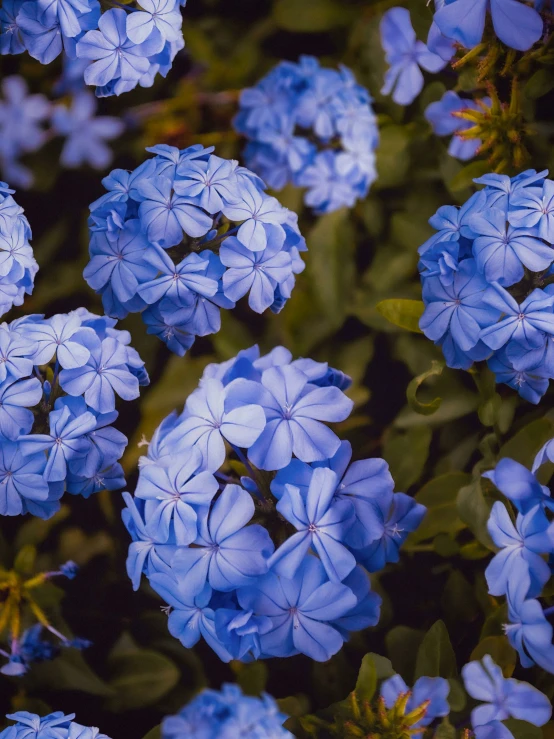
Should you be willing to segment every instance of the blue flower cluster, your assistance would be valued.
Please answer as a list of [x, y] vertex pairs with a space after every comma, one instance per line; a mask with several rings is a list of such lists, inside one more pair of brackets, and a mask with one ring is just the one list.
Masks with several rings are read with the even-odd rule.
[[[31, 294], [33, 289], [35, 276], [39, 268], [34, 256], [29, 241], [32, 235], [30, 226], [23, 210], [12, 197], [15, 191], [4, 182], [0, 182], [0, 317], [11, 309], [14, 305], [19, 306], [23, 304], [25, 294]], [[0, 353], [0, 380], [5, 372], [5, 366], [2, 362]], [[3, 348], [2, 338], [0, 334], [0, 352]]]
[[451, 90], [444, 94], [441, 100], [430, 104], [425, 111], [425, 117], [431, 125], [434, 133], [440, 136], [447, 136], [452, 135], [448, 150], [450, 155], [463, 161], [471, 159], [477, 154], [482, 142], [478, 139], [465, 139], [459, 134], [473, 125], [470, 121], [457, 117], [456, 114], [464, 110], [485, 110], [491, 107], [491, 99], [487, 97], [476, 100], [461, 98], [455, 91]]
[[234, 121], [236, 130], [250, 139], [244, 153], [246, 164], [264, 179], [272, 189], [280, 190], [288, 183], [307, 188], [304, 202], [319, 214], [330, 212], [344, 206], [352, 207], [357, 199], [365, 197], [376, 176], [374, 152], [378, 144], [379, 134], [368, 91], [357, 83], [351, 71], [342, 65], [339, 71], [321, 68], [318, 59], [303, 55], [298, 63], [281, 62], [254, 87], [241, 91], [240, 110]]
[[449, 367], [468, 369], [473, 361], [486, 359], [497, 380], [515, 389], [529, 402], [538, 403], [554, 374], [554, 285], [550, 284], [554, 273], [554, 182], [546, 178], [547, 171], [528, 170], [512, 178], [504, 175], [490, 174], [474, 180], [486, 187], [473, 195], [462, 207], [442, 206], [429, 222], [437, 232], [419, 248], [420, 258], [419, 266], [423, 287], [424, 312], [419, 326], [426, 336], [441, 346]]
[[105, 734], [101, 733], [97, 727], [86, 727], [74, 721], [75, 714], [64, 715], [60, 710], [43, 717], [23, 711], [12, 714], [8, 714], [7, 718], [16, 723], [0, 732], [0, 739], [111, 739]]
[[508, 603], [508, 623], [504, 628], [510, 644], [518, 651], [522, 667], [528, 667], [537, 664], [550, 673], [554, 673], [554, 661], [553, 628], [548, 619], [554, 611], [551, 607], [543, 610], [538, 600], [552, 575], [551, 564], [554, 558], [554, 524], [546, 514], [554, 512], [554, 502], [547, 487], [541, 485], [535, 474], [544, 463], [554, 461], [554, 440], [550, 440], [541, 450], [536, 457], [531, 471], [514, 460], [507, 458], [502, 459], [493, 470], [485, 474], [516, 509], [517, 514], [514, 521], [503, 502], [495, 502], [488, 523], [488, 530], [493, 541], [500, 550], [488, 565], [485, 573], [490, 594], [505, 595]]
[[518, 0], [435, 0], [436, 9], [433, 20], [435, 44], [444, 46], [449, 42], [456, 42], [469, 50], [482, 42], [487, 20], [490, 16], [494, 33], [499, 40], [507, 46], [518, 51], [527, 51], [543, 36], [544, 23], [538, 11], [542, 9], [543, 0], [535, 0], [535, 8], [531, 8], [525, 2]]
[[62, 54], [70, 60], [81, 59], [87, 62], [83, 72], [86, 84], [96, 86], [96, 95], [102, 97], [130, 91], [139, 84], [143, 87], [151, 87], [158, 72], [165, 77], [171, 68], [174, 57], [184, 46], [180, 5], [186, 4], [177, 0], [146, 0], [109, 9], [102, 14], [99, 0], [4, 0], [0, 13], [0, 54], [18, 54], [25, 51], [43, 64], [48, 64]]
[[65, 139], [60, 159], [62, 166], [72, 168], [87, 164], [97, 169], [104, 169], [111, 162], [112, 154], [105, 142], [114, 139], [122, 133], [126, 124], [117, 118], [108, 116], [95, 116], [97, 104], [93, 94], [81, 89], [75, 88], [70, 108], [62, 103], [54, 105], [42, 94], [29, 94], [26, 82], [19, 76], [10, 76], [3, 79], [1, 85], [4, 99], [0, 101], [0, 168], [7, 179], [21, 187], [28, 188], [33, 184], [33, 173], [18, 160], [22, 155], [36, 151], [57, 135]]
[[196, 145], [183, 150], [164, 145], [147, 149], [156, 155], [131, 172], [117, 169], [102, 181], [108, 192], [91, 205], [90, 228], [90, 261], [83, 274], [90, 287], [101, 294], [107, 315], [121, 318], [132, 312], [142, 311], [149, 333], [159, 336], [175, 354], [184, 355], [197, 337], [218, 332], [221, 326], [220, 309], [231, 309], [239, 299], [247, 295], [250, 308], [260, 314], [268, 308], [278, 313], [290, 296], [295, 283], [295, 276], [305, 268], [299, 253], [307, 248], [297, 226], [297, 216], [264, 192], [265, 185], [257, 176], [234, 161], [221, 158], [212, 153], [214, 149]]
[[129, 401], [139, 396], [139, 385], [148, 384], [148, 377], [138, 353], [130, 346], [130, 334], [114, 328], [116, 321], [79, 309], [68, 314], [60, 314], [47, 319], [40, 315], [27, 316], [0, 326], [0, 515], [32, 514], [47, 519], [60, 508], [60, 499], [65, 491], [87, 497], [100, 490], [122, 488], [126, 482], [119, 461], [127, 442], [126, 437], [112, 426], [118, 415], [115, 409], [115, 395]]
[[282, 713], [274, 699], [265, 693], [259, 698], [244, 695], [238, 685], [225, 683], [220, 691], [205, 689], [181, 710], [177, 715], [166, 717], [162, 724], [162, 739], [235, 739], [239, 737], [246, 739], [262, 739], [267, 736], [273, 739], [286, 739], [294, 736], [282, 726], [288, 716]]
[[[136, 590], [144, 572], [152, 586], [170, 606], [168, 630], [188, 648], [203, 637], [223, 661], [305, 654], [317, 661], [325, 661], [338, 651], [351, 632], [377, 624], [381, 598], [371, 591], [367, 574], [399, 560], [399, 546], [421, 521], [426, 509], [402, 493], [393, 494], [394, 483], [384, 459], [367, 459], [351, 463], [351, 444], [341, 441], [325, 423], [344, 421], [354, 405], [343, 392], [350, 380], [340, 372], [310, 359], [293, 359], [283, 346], [262, 357], [254, 346], [226, 363], [207, 366], [198, 388], [189, 397], [181, 415], [171, 414], [158, 428], [141, 463], [135, 498], [125, 493], [124, 521], [132, 537], [126, 568]], [[226, 444], [236, 459], [226, 465]], [[244, 476], [234, 478], [238, 462]]]
[[426, 44], [417, 39], [411, 21], [410, 13], [406, 8], [394, 7], [389, 10], [383, 15], [380, 25], [381, 42], [389, 66], [381, 93], [387, 95], [392, 94], [393, 101], [400, 105], [408, 105], [412, 103], [423, 89], [424, 79], [421, 69], [435, 73], [443, 69], [451, 55], [445, 59], [438, 51], [430, 50]]
[[542, 726], [548, 722], [552, 713], [552, 706], [547, 696], [528, 683], [511, 678], [504, 678], [501, 668], [495, 664], [490, 655], [486, 654], [481, 661], [474, 661], [467, 664], [462, 668], [462, 676], [466, 690], [472, 698], [481, 702], [471, 713], [471, 721], [475, 739], [514, 739], [512, 732], [501, 722], [511, 718], [527, 722], [535, 726]]

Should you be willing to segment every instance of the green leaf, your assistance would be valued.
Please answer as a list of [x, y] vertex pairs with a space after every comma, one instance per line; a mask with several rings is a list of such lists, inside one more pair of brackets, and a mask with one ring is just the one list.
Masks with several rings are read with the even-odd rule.
[[390, 466], [392, 475], [396, 483], [397, 489], [406, 490], [419, 480], [425, 466], [429, 453], [429, 448], [432, 436], [430, 428], [424, 426], [411, 428], [404, 431], [389, 429], [385, 435], [383, 449], [383, 456]]
[[483, 494], [481, 484], [481, 478], [477, 478], [476, 480], [460, 489], [457, 498], [457, 506], [459, 515], [462, 521], [466, 523], [481, 544], [494, 552], [496, 549], [487, 529], [487, 524], [492, 506], [487, 500]]
[[144, 739], [162, 739], [161, 729], [161, 725], [158, 725], [149, 731], [143, 738]]
[[437, 727], [433, 736], [433, 739], [456, 739], [457, 733], [455, 728], [449, 721], [447, 717], [442, 719], [442, 723]]
[[424, 311], [425, 307], [423, 301], [404, 299], [387, 299], [378, 303], [376, 307], [377, 311], [387, 320], [391, 323], [401, 328], [406, 329], [415, 333], [423, 333], [419, 327], [419, 321]]
[[548, 418], [541, 418], [532, 422], [521, 429], [506, 443], [502, 446], [498, 454], [499, 458], [508, 457], [530, 468], [535, 456], [543, 445], [554, 435], [554, 425]]
[[166, 656], [156, 651], [148, 649], [137, 648], [125, 651], [121, 650], [111, 654], [109, 658], [109, 664], [112, 674], [109, 684], [115, 694], [109, 701], [110, 711], [122, 711], [141, 708], [154, 704], [178, 683], [180, 676], [180, 672], [174, 663]]
[[453, 569], [449, 575], [441, 597], [441, 603], [449, 620], [453, 622], [457, 622], [464, 621], [469, 623], [475, 620], [479, 614], [479, 606], [474, 593], [472, 586], [460, 570]]
[[467, 702], [467, 698], [466, 693], [459, 680], [449, 677], [448, 682], [450, 686], [450, 690], [448, 696], [448, 701], [451, 711], [456, 712], [462, 711], [465, 707]]
[[537, 99], [545, 95], [554, 88], [554, 76], [551, 69], [543, 67], [535, 72], [529, 79], [526, 84], [524, 90], [526, 96], [531, 99]]
[[310, 255], [306, 272], [312, 286], [315, 301], [329, 324], [337, 329], [341, 326], [346, 315], [348, 305], [350, 301], [355, 274], [353, 245], [355, 241], [348, 209], [342, 208], [319, 218], [307, 237], [307, 242]]
[[345, 6], [332, 0], [302, 0], [302, 4], [294, 0], [277, 0], [274, 7], [273, 17], [278, 26], [288, 31], [310, 33], [326, 32], [335, 27], [348, 24], [352, 17]]
[[517, 653], [510, 644], [506, 636], [502, 635], [495, 636], [491, 635], [482, 639], [472, 652], [469, 661], [480, 660], [487, 654], [491, 656], [496, 664], [502, 668], [504, 677], [508, 678], [512, 676], [517, 662]]
[[445, 624], [441, 619], [434, 623], [425, 636], [419, 648], [417, 656], [414, 679], [424, 676], [433, 677], [453, 678], [457, 676], [456, 657]]
[[471, 482], [471, 475], [460, 472], [451, 472], [432, 479], [423, 486], [415, 496], [416, 501], [427, 507], [427, 513], [417, 530], [410, 535], [409, 542], [414, 543], [432, 538], [440, 533], [448, 533], [455, 534], [466, 527], [460, 518], [456, 502], [459, 490]]
[[414, 378], [409, 384], [406, 392], [408, 403], [413, 410], [418, 413], [426, 416], [431, 415], [437, 411], [441, 404], [443, 398], [437, 397], [429, 403], [420, 402], [417, 398], [417, 392], [422, 383], [428, 378], [441, 375], [446, 363], [442, 361], [433, 360], [430, 369]]
[[406, 178], [410, 163], [410, 158], [408, 150], [410, 142], [409, 134], [406, 126], [390, 124], [380, 127], [380, 143], [376, 153], [376, 164], [378, 175], [377, 179], [373, 186], [374, 191], [396, 186], [402, 183]]
[[268, 669], [265, 662], [257, 661], [245, 664], [234, 660], [231, 665], [237, 676], [237, 682], [240, 686], [245, 694], [255, 696], [259, 696], [265, 690], [268, 678]]
[[377, 670], [373, 658], [371, 654], [367, 654], [363, 658], [357, 680], [355, 689], [357, 694], [361, 701], [366, 701], [369, 703], [372, 699], [375, 693], [377, 686]]
[[453, 179], [448, 184], [449, 189], [454, 192], [460, 191], [468, 187], [474, 186], [473, 180], [486, 174], [490, 171], [490, 164], [485, 160], [477, 160], [463, 167]]
[[412, 684], [414, 671], [419, 648], [425, 635], [421, 630], [416, 629], [401, 625], [392, 628], [385, 636], [386, 647], [394, 670], [399, 673], [408, 684]]
[[30, 575], [33, 571], [37, 554], [36, 548], [30, 544], [22, 547], [18, 552], [15, 558], [14, 565], [14, 570], [19, 574], [25, 576]]
[[73, 649], [64, 649], [58, 657], [51, 661], [34, 664], [27, 678], [33, 685], [50, 689], [53, 685], [58, 690], [69, 690], [78, 691], [92, 695], [104, 697], [114, 696], [112, 688], [102, 680], [89, 666], [80, 651]]
[[509, 719], [502, 722], [511, 732], [515, 739], [542, 739], [542, 732], [541, 728], [532, 725], [524, 721], [513, 719]]

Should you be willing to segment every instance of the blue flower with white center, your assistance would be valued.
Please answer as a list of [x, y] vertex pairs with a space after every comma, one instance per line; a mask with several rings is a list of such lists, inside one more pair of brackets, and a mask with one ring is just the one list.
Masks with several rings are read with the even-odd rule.
[[337, 70], [321, 68], [316, 57], [302, 56], [298, 63], [281, 62], [253, 88], [242, 90], [239, 113], [234, 122], [237, 131], [246, 136], [249, 142], [244, 151], [248, 166], [262, 176], [273, 189], [281, 189], [288, 183], [308, 188], [304, 201], [318, 213], [325, 213], [344, 206], [352, 207], [357, 199], [365, 197], [376, 176], [374, 152], [378, 144], [379, 135], [369, 93], [356, 82], [351, 72], [345, 66]]
[[530, 229], [541, 239], [551, 244], [554, 243], [554, 182], [550, 180], [545, 180], [541, 188], [528, 187], [524, 188], [511, 198], [511, 206], [509, 217], [511, 225], [520, 228]]
[[471, 697], [483, 703], [473, 709], [471, 715], [471, 720], [474, 730], [478, 727], [512, 718], [526, 721], [536, 726], [542, 726], [549, 720], [552, 713], [552, 708], [547, 697], [536, 688], [529, 684], [512, 678], [505, 678], [500, 667], [496, 665], [489, 654], [485, 654], [481, 661], [474, 661], [467, 664], [462, 668], [462, 676], [466, 690]]
[[416, 35], [411, 23], [410, 13], [407, 9], [399, 7], [389, 9], [383, 16], [380, 25], [381, 41], [390, 69], [386, 72], [385, 81], [381, 94], [388, 95], [392, 93], [392, 98], [398, 105], [409, 105], [419, 94], [423, 88], [424, 80], [420, 67], [427, 71], [435, 73], [443, 69], [447, 63], [441, 57], [431, 52], [423, 42], [416, 39]]
[[130, 13], [127, 17], [126, 29], [128, 37], [136, 44], [140, 44], [152, 36], [160, 36], [160, 52], [166, 41], [178, 41], [182, 36], [181, 32], [182, 18], [176, 0], [140, 0], [140, 9]]
[[39, 453], [28, 456], [22, 456], [19, 443], [0, 437], [0, 515], [19, 515], [25, 512], [26, 501], [30, 499], [39, 503], [48, 499], [49, 495], [49, 486], [43, 475], [46, 462], [44, 455]]
[[183, 150], [164, 145], [149, 148], [155, 156], [131, 172], [116, 169], [102, 182], [109, 191], [91, 204], [90, 229], [90, 261], [83, 272], [88, 284], [102, 295], [105, 310], [111, 316], [122, 318], [131, 312], [142, 312], [149, 333], [155, 333], [175, 352], [182, 355], [191, 347], [195, 336], [206, 336], [219, 331], [221, 326], [220, 310], [235, 308], [235, 302], [247, 294], [250, 307], [257, 312], [281, 310], [292, 293], [296, 275], [305, 268], [300, 253], [307, 249], [298, 229], [297, 217], [264, 192], [265, 185], [258, 177], [233, 161], [215, 156], [213, 149], [195, 145]]
[[35, 406], [40, 402], [42, 395], [42, 388], [39, 380], [35, 378], [16, 380], [9, 378], [0, 384], [0, 435], [10, 440], [17, 440], [20, 435], [28, 433], [32, 427], [34, 419], [33, 414], [30, 408]]

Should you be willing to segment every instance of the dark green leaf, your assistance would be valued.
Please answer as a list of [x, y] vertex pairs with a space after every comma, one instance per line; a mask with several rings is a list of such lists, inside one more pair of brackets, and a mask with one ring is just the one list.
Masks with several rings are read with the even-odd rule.
[[524, 88], [526, 96], [531, 99], [537, 99], [549, 93], [554, 87], [554, 76], [551, 68], [543, 67], [535, 72], [528, 80]]
[[230, 663], [237, 676], [237, 681], [245, 694], [254, 696], [258, 696], [265, 690], [268, 677], [268, 669], [266, 663], [261, 661], [258, 661], [246, 664], [238, 662]]
[[437, 728], [433, 736], [433, 739], [456, 739], [457, 733], [455, 727], [449, 722], [448, 718], [443, 718], [441, 724]]
[[499, 458], [503, 458], [508, 457], [526, 466], [531, 467], [534, 457], [546, 441], [552, 438], [554, 434], [554, 425], [548, 418], [541, 418], [532, 422], [520, 430], [506, 443], [501, 448], [499, 452]]
[[351, 18], [347, 8], [333, 0], [305, 0], [300, 4], [294, 0], [277, 0], [274, 9], [274, 18], [276, 23], [285, 30], [297, 32], [312, 33], [327, 31], [337, 26], [348, 24]]
[[394, 627], [386, 634], [385, 641], [388, 653], [394, 670], [399, 673], [408, 685], [412, 684], [418, 651], [424, 637], [424, 632], [403, 625]]
[[53, 685], [58, 690], [72, 690], [103, 697], [113, 696], [114, 691], [89, 667], [81, 652], [74, 649], [64, 649], [58, 657], [52, 661], [35, 664], [29, 674], [28, 680], [34, 685], [40, 686], [44, 689], [50, 689]]
[[422, 676], [433, 677], [454, 678], [457, 674], [456, 657], [450, 641], [447, 629], [443, 621], [439, 620], [434, 623], [425, 636], [418, 650], [415, 671], [415, 679]]
[[448, 184], [449, 188], [454, 192], [462, 190], [468, 187], [474, 186], [474, 179], [482, 176], [490, 171], [490, 166], [488, 162], [483, 160], [478, 160], [472, 162], [464, 167]]
[[441, 404], [442, 398], [438, 397], [427, 403], [419, 401], [417, 397], [417, 392], [422, 383], [430, 377], [434, 377], [440, 375], [445, 367], [445, 362], [433, 360], [431, 368], [413, 379], [408, 385], [406, 393], [408, 402], [411, 408], [418, 413], [426, 416], [431, 415], [437, 411]]
[[406, 329], [415, 333], [423, 333], [419, 327], [419, 321], [424, 311], [425, 307], [423, 301], [403, 299], [387, 299], [378, 303], [376, 307], [377, 311], [386, 319], [391, 323], [401, 328]]
[[415, 496], [416, 500], [427, 507], [427, 512], [422, 522], [416, 531], [410, 535], [410, 541], [415, 543], [435, 536], [440, 533], [450, 533], [454, 534], [466, 527], [459, 516], [456, 501], [459, 490], [471, 481], [471, 476], [465, 473], [457, 472], [451, 472], [440, 476], [426, 483]]
[[428, 427], [408, 428], [405, 432], [392, 429], [388, 431], [384, 440], [383, 455], [390, 467], [397, 489], [406, 490], [420, 478], [427, 460], [432, 434]]
[[150, 730], [143, 738], [144, 739], [162, 739], [161, 729], [161, 725], [159, 725]]
[[363, 658], [356, 684], [355, 690], [360, 700], [370, 702], [372, 699], [375, 693], [377, 685], [377, 670], [373, 658], [371, 654], [367, 654]]
[[542, 733], [541, 728], [532, 725], [524, 721], [513, 719], [509, 719], [503, 722], [506, 727], [511, 731], [515, 739], [542, 739]]
[[460, 489], [457, 498], [457, 506], [460, 519], [465, 522], [482, 545], [495, 552], [495, 546], [491, 539], [487, 529], [487, 524], [492, 506], [487, 500], [483, 494], [481, 484], [481, 478], [477, 478], [476, 480]]
[[119, 711], [141, 708], [153, 704], [176, 685], [180, 677], [180, 672], [172, 661], [161, 653], [148, 649], [134, 649], [127, 651], [119, 650], [110, 656], [109, 663], [112, 673], [109, 685], [115, 694], [109, 702], [110, 710]]

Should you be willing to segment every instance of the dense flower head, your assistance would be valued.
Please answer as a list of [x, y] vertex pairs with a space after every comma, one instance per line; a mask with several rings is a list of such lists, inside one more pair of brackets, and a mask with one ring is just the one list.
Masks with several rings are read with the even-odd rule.
[[244, 695], [238, 685], [226, 683], [219, 691], [208, 689], [203, 690], [176, 715], [166, 717], [162, 724], [162, 739], [235, 739], [240, 736], [246, 739], [263, 739], [268, 736], [274, 739], [285, 739], [294, 736], [282, 726], [288, 715], [281, 712], [275, 700], [265, 692], [259, 697]]
[[264, 192], [265, 186], [257, 176], [234, 161], [221, 158], [213, 153], [213, 149], [195, 145], [183, 150], [164, 145], [147, 149], [155, 155], [131, 172], [117, 169], [102, 181], [108, 192], [91, 204], [90, 229], [90, 261], [83, 273], [88, 284], [101, 294], [107, 315], [121, 318], [132, 312], [142, 312], [148, 332], [158, 336], [177, 354], [184, 355], [196, 337], [218, 332], [221, 326], [220, 309], [231, 309], [239, 299], [248, 295], [248, 304], [257, 314], [269, 309], [279, 313], [295, 285], [295, 275], [305, 269], [300, 254], [306, 247], [297, 225], [297, 217]]
[[[12, 197], [15, 192], [5, 182], [0, 182], [0, 317], [13, 307], [22, 305], [25, 294], [32, 294], [35, 275], [39, 269], [29, 242], [32, 236], [30, 226], [23, 210]], [[0, 335], [0, 381], [5, 379], [9, 366], [18, 361], [20, 347], [11, 346], [4, 333]]]
[[24, 711], [6, 715], [13, 723], [0, 733], [0, 739], [111, 739], [105, 734], [101, 733], [97, 727], [86, 727], [74, 721], [75, 714], [65, 714], [60, 711], [54, 712], [44, 717]]
[[6, 0], [0, 10], [0, 54], [18, 54], [26, 51], [42, 64], [48, 64], [62, 54], [66, 60], [85, 60], [85, 65], [78, 70], [86, 84], [96, 86], [96, 96], [119, 95], [138, 86], [151, 87], [158, 73], [165, 77], [171, 68], [175, 56], [184, 46], [182, 31], [182, 19], [179, 0], [142, 0], [102, 11], [99, 0]]
[[426, 509], [406, 495], [394, 492], [394, 483], [384, 459], [351, 460], [353, 449], [326, 424], [345, 420], [354, 406], [343, 391], [351, 384], [348, 377], [324, 363], [308, 359], [296, 359], [282, 346], [263, 356], [255, 345], [225, 363], [207, 365], [198, 388], [188, 398], [183, 413], [170, 415], [160, 424], [139, 464], [139, 478], [134, 498], [125, 492], [124, 522], [132, 538], [126, 568], [136, 590], [143, 574], [170, 607], [168, 629], [188, 648], [202, 637], [224, 661], [289, 656], [300, 653], [324, 662], [339, 650], [351, 632], [377, 624], [381, 599], [370, 588], [368, 572], [382, 569], [387, 562], [398, 562], [400, 545], [421, 521]]
[[128, 401], [139, 396], [139, 385], [148, 384], [148, 377], [138, 353], [131, 347], [129, 333], [115, 328], [116, 320], [95, 315], [82, 308], [67, 314], [60, 314], [47, 318], [41, 315], [30, 315], [0, 326], [0, 515], [16, 515], [28, 513], [47, 519], [58, 510], [63, 491], [88, 497], [99, 490], [122, 488], [125, 483], [119, 460], [127, 443], [126, 437], [112, 426], [118, 415], [115, 406], [116, 395]]
[[343, 206], [352, 207], [357, 199], [364, 198], [376, 177], [374, 152], [378, 143], [378, 131], [369, 93], [356, 82], [351, 71], [342, 65], [339, 71], [320, 67], [318, 59], [303, 55], [297, 63], [282, 61], [254, 87], [243, 90], [240, 101], [240, 110], [234, 122], [235, 128], [249, 140], [244, 155], [247, 166], [260, 175], [273, 189], [280, 190], [288, 183], [307, 188], [304, 201], [318, 213], [327, 213]]
[[425, 309], [419, 325], [425, 335], [441, 347], [449, 367], [468, 369], [474, 361], [487, 360], [498, 381], [513, 387], [529, 402], [538, 403], [554, 374], [554, 287], [551, 283], [554, 259], [554, 181], [547, 179], [548, 171], [527, 170], [512, 178], [505, 175], [489, 174], [474, 181], [486, 187], [472, 195], [462, 207], [442, 206], [428, 222], [437, 232], [419, 248], [420, 260], [419, 264]]
[[[536, 456], [532, 471], [512, 459], [503, 458], [494, 469], [484, 474], [508, 500], [508, 504], [498, 501], [494, 503], [487, 525], [489, 533], [498, 550], [490, 562], [485, 573], [489, 591], [493, 595], [506, 597], [508, 609], [508, 622], [503, 626], [509, 642], [518, 652], [522, 666], [527, 667], [537, 664], [550, 673], [554, 673], [554, 657], [553, 628], [549, 620], [552, 608], [543, 609], [538, 599], [550, 589], [552, 572], [550, 564], [554, 553], [554, 523], [552, 519], [554, 504], [548, 488], [540, 483], [535, 474], [545, 462], [550, 462], [554, 457], [554, 439], [544, 445]], [[543, 715], [531, 700], [533, 688], [526, 686], [527, 696], [522, 686], [512, 691], [510, 683], [504, 693], [513, 697], [520, 712], [533, 709], [537, 718]], [[511, 717], [524, 719], [542, 726], [524, 715], [518, 715], [515, 709], [508, 712]], [[503, 701], [499, 707], [507, 710], [507, 702]], [[509, 716], [492, 717], [501, 720]], [[547, 700], [548, 713], [550, 708]]]

